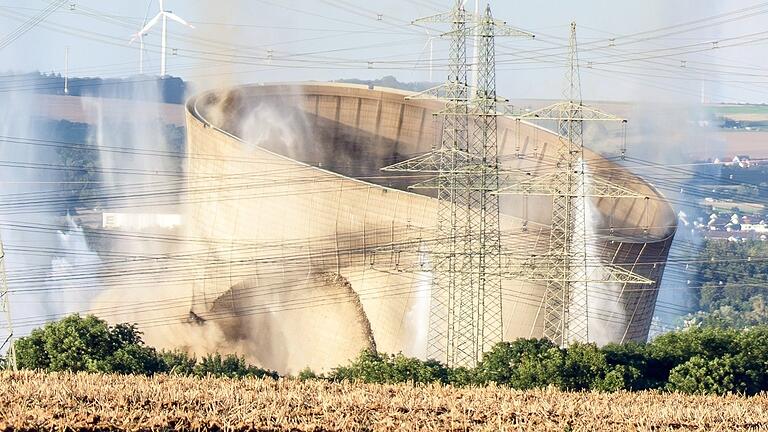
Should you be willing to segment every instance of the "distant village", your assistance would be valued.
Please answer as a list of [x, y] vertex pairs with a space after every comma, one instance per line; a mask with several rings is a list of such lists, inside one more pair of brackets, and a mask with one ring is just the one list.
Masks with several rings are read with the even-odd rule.
[[[684, 211], [679, 211], [678, 216], [681, 227], [689, 227], [695, 234], [699, 234], [707, 239], [730, 241], [734, 242], [752, 240], [768, 241], [768, 215], [765, 182], [768, 182], [768, 161], [751, 159], [748, 155], [738, 155], [729, 160], [723, 161], [715, 159], [710, 162], [721, 170], [719, 174], [724, 181], [716, 186], [708, 185], [712, 196], [705, 196], [698, 201], [699, 206], [694, 218]], [[755, 182], [755, 179], [762, 179], [762, 182]], [[703, 184], [696, 185], [702, 189]], [[737, 183], [748, 183], [749, 186]]]

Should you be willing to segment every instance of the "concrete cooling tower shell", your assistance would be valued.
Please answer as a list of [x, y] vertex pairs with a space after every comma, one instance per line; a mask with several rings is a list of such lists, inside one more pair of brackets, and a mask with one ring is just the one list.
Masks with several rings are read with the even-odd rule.
[[[430, 150], [437, 139], [440, 125], [432, 114], [443, 106], [437, 100], [406, 100], [407, 92], [353, 85], [314, 84], [245, 86], [205, 92], [187, 101], [189, 191], [186, 227], [189, 237], [203, 240], [206, 264], [199, 267], [191, 315], [202, 325], [218, 326], [252, 360], [281, 371], [294, 372], [307, 366], [324, 370], [346, 362], [365, 347], [425, 357], [431, 274], [417, 271], [428, 257], [409, 258], [381, 249], [383, 245], [434, 238], [438, 202], [431, 195], [410, 192], [406, 186], [427, 178], [419, 174], [395, 175], [381, 172], [380, 168]], [[646, 340], [650, 328], [658, 287], [676, 224], [675, 213], [652, 186], [610, 161], [588, 151], [584, 154], [589, 170], [642, 194], [642, 199], [596, 199], [590, 207], [591, 240], [588, 253], [657, 281], [654, 286], [600, 285], [590, 288], [589, 337], [599, 343]], [[552, 198], [507, 196], [501, 198], [503, 248], [512, 253], [544, 252], [548, 247]], [[535, 174], [552, 170], [559, 139], [550, 130], [501, 116], [498, 138], [503, 165]], [[506, 278], [503, 282], [503, 338], [542, 337], [544, 284]]]

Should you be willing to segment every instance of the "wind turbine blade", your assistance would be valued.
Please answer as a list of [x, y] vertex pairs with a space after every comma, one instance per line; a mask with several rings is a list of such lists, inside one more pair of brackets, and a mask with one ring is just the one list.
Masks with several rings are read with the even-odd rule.
[[141, 33], [136, 33], [132, 35], [131, 36], [130, 40], [128, 44], [130, 45], [138, 39], [140, 39], [140, 37]]
[[421, 59], [421, 57], [426, 51], [431, 41], [431, 38], [428, 38], [425, 43], [421, 51], [420, 52], [419, 59]]
[[164, 7], [164, 0], [159, 0], [159, 7], [161, 12], [163, 12], [165, 10]]
[[182, 24], [191, 28], [194, 28], [194, 26], [190, 24], [186, 21], [177, 15], [171, 12], [163, 12], [167, 18], [171, 19]]
[[151, 20], [137, 33], [142, 34], [143, 34], [149, 31], [152, 27], [158, 23], [162, 15], [162, 12], [158, 14]]

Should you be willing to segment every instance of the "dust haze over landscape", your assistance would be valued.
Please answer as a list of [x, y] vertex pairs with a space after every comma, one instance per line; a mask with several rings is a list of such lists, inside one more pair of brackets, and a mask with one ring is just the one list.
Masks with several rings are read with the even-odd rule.
[[[69, 313], [92, 313], [112, 323], [135, 322], [149, 345], [162, 349], [180, 349], [199, 356], [214, 352], [244, 355], [249, 362], [285, 373], [296, 373], [306, 366], [325, 372], [354, 357], [364, 347], [426, 358], [431, 277], [426, 270], [407, 276], [394, 252], [387, 255], [385, 245], [434, 237], [435, 205], [429, 193], [405, 194], [407, 185], [427, 179], [422, 175], [383, 175], [379, 168], [429, 150], [438, 140], [431, 117], [435, 105], [405, 99], [378, 84], [345, 88], [343, 80], [412, 83], [442, 82], [448, 71], [448, 41], [435, 40], [431, 61], [428, 41], [438, 31], [411, 26], [411, 20], [449, 8], [447, 0], [391, 1], [362, 6], [340, 0], [294, 2], [227, 0], [218, 2], [165, 0], [165, 6], [194, 26], [168, 21], [168, 76], [159, 77], [160, 27], [145, 34], [144, 75], [138, 75], [139, 46], [127, 40], [157, 13], [159, 2], [103, 2], [79, 0], [61, 6], [12, 44], [0, 43], [0, 57], [7, 71], [0, 79], [0, 223], [16, 338]], [[688, 260], [700, 250], [704, 239], [685, 223], [671, 240], [678, 213], [692, 214], [702, 197], [688, 190], [696, 173], [676, 167], [746, 154], [755, 159], [766, 158], [767, 131], [735, 131], [721, 128], [711, 105], [766, 102], [766, 83], [750, 78], [728, 79], [738, 65], [757, 70], [766, 59], [753, 55], [763, 42], [755, 35], [761, 23], [754, 16], [732, 21], [726, 12], [756, 6], [758, 2], [689, 1], [608, 6], [599, 0], [554, 6], [492, 1], [494, 16], [537, 35], [535, 40], [501, 39], [497, 42], [497, 90], [517, 109], [532, 111], [562, 97], [570, 21], [578, 22], [582, 97], [591, 104], [628, 120], [625, 141], [620, 126], [586, 126], [584, 136], [597, 172], [623, 169], [647, 196], [654, 191], [672, 203], [672, 222], [665, 221], [665, 210], [610, 209], [606, 203], [587, 203], [586, 261], [642, 255], [633, 244], [658, 244], [670, 261], [636, 258], [632, 265], [647, 266], [647, 277], [660, 280], [658, 294], [631, 293], [618, 283], [591, 293], [590, 303], [600, 311], [589, 320], [591, 340], [600, 344], [644, 339], [680, 325], [680, 319], [695, 310]], [[542, 286], [505, 280], [505, 339], [540, 336], [542, 325], [537, 309]], [[4, 28], [17, 28], [49, 3], [10, 1], [0, 5]], [[520, 201], [502, 197], [501, 208], [516, 208], [501, 221], [503, 228], [521, 233]], [[550, 207], [534, 207], [523, 216], [535, 228], [551, 225]], [[498, 144], [511, 156], [514, 126], [499, 125], [511, 138]], [[694, 23], [675, 31], [673, 25], [722, 14], [706, 26]], [[78, 83], [74, 77], [114, 78], [121, 83]], [[631, 320], [644, 314], [655, 321], [635, 331]], [[63, 91], [64, 49], [68, 47], [66, 68], [73, 91]], [[539, 169], [553, 153], [543, 150], [530, 162]], [[614, 216], [626, 224], [624, 233], [614, 234]], [[645, 229], [645, 240], [631, 239], [637, 226]], [[557, 141], [531, 129], [532, 139]], [[393, 262], [393, 269], [379, 270], [385, 259]], [[423, 266], [429, 259], [419, 255], [413, 260]], [[522, 162], [512, 162], [516, 169], [531, 169]], [[513, 235], [508, 245], [526, 244]], [[538, 239], [529, 248], [542, 253]], [[613, 244], [626, 242], [629, 252]]]

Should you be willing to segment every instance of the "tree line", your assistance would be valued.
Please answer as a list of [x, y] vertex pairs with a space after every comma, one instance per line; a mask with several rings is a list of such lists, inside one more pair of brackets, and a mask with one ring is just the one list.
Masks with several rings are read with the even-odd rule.
[[493, 383], [519, 389], [528, 389], [552, 386], [568, 391], [664, 390], [700, 394], [717, 394], [738, 393], [751, 395], [768, 390], [768, 326], [741, 330], [712, 327], [696, 328], [667, 333], [647, 343], [610, 344], [600, 347], [593, 344], [574, 344], [562, 349], [546, 339], [520, 339], [496, 344], [474, 368], [448, 368], [436, 361], [423, 361], [402, 356], [364, 352], [349, 365], [334, 369], [326, 378], [333, 380], [359, 380], [372, 383], [435, 382], [456, 385], [485, 385]]
[[[68, 95], [138, 100], [176, 104], [184, 104], [188, 84], [179, 77], [160, 77], [145, 75], [138, 75], [127, 78], [68, 77]], [[27, 92], [64, 95], [64, 84], [65, 78], [60, 74], [48, 74], [37, 72], [15, 74], [0, 75], [0, 88], [6, 91]]]
[[692, 291], [698, 304], [698, 311], [687, 318], [693, 325], [713, 326], [725, 328], [745, 328], [761, 325], [768, 325], [768, 262], [768, 242], [754, 240], [739, 242], [716, 240], [706, 240], [697, 260], [697, 283], [701, 288]]
[[[575, 344], [562, 348], [545, 339], [523, 339], [499, 343], [483, 355], [476, 368], [449, 367], [435, 360], [422, 360], [398, 354], [386, 354], [366, 350], [348, 364], [320, 375], [307, 368], [292, 378], [375, 383], [439, 383], [457, 386], [484, 386], [492, 383], [518, 389], [528, 389], [552, 386], [567, 391], [655, 390], [713, 394], [739, 393], [751, 395], [768, 390], [768, 325], [747, 329], [732, 329], [717, 327], [697, 327], [666, 333], [647, 343], [610, 344], [602, 347], [591, 344]], [[146, 345], [134, 324], [119, 324], [112, 326], [93, 316], [72, 315], [57, 322], [49, 323], [15, 342], [17, 366], [21, 368], [38, 370], [151, 375], [161, 373], [200, 376], [225, 376], [235, 378], [281, 378], [276, 372], [248, 364], [244, 358], [234, 355], [210, 354], [198, 359], [182, 351], [160, 351]]]

